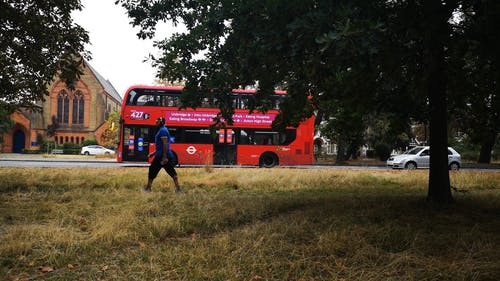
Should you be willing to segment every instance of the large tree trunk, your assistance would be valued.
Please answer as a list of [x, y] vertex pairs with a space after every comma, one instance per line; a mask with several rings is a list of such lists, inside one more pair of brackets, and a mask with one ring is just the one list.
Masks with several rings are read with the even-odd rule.
[[449, 203], [453, 201], [451, 193], [448, 164], [447, 135], [446, 108], [446, 99], [444, 91], [440, 91], [441, 86], [434, 84], [440, 84], [440, 80], [433, 80], [436, 82], [429, 82], [430, 90], [429, 94], [430, 112], [430, 160], [429, 183], [427, 200], [436, 203]]
[[479, 156], [478, 163], [488, 163], [488, 165], [491, 161], [491, 154], [493, 147], [495, 143], [495, 132], [493, 132], [493, 135], [485, 139], [484, 140], [481, 144], [480, 154]]
[[359, 147], [358, 145], [354, 143], [350, 143], [348, 146], [347, 153], [347, 159], [357, 160], [358, 158], [358, 153]]
[[426, 13], [429, 17], [427, 35], [425, 39], [426, 70], [428, 75], [426, 79], [430, 111], [430, 164], [428, 194], [427, 200], [431, 202], [441, 204], [453, 202], [451, 192], [448, 165], [447, 136], [446, 78], [445, 69], [444, 42], [448, 36], [446, 12], [442, 6], [441, 1], [427, 0], [424, 5], [426, 5]]
[[346, 144], [344, 139], [342, 135], [339, 135], [337, 141], [337, 155], [336, 162], [339, 163], [343, 162], [349, 159], [346, 158]]

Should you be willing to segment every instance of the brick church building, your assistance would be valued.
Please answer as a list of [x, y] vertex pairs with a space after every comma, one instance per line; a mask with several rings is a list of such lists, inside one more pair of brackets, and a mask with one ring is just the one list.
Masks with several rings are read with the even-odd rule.
[[[40, 140], [47, 139], [54, 140], [59, 144], [69, 143], [80, 144], [87, 139], [95, 139], [99, 141], [104, 128], [105, 122], [111, 112], [120, 109], [122, 100], [120, 95], [108, 80], [104, 79], [85, 59], [83, 65], [83, 74], [73, 90], [68, 89], [62, 80], [54, 80], [49, 86], [49, 93], [44, 102], [38, 102], [42, 112], [22, 110], [13, 114], [12, 118], [15, 124], [9, 133], [3, 134], [4, 142], [0, 148], [0, 152], [7, 153], [21, 153], [24, 149], [39, 150]], [[49, 137], [47, 133], [48, 126], [52, 125], [56, 121], [58, 125], [55, 136]]]

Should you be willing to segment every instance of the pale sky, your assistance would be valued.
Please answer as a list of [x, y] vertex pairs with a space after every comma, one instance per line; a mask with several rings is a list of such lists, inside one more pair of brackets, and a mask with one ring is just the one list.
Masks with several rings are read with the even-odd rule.
[[[115, 0], [82, 0], [83, 10], [73, 13], [73, 17], [75, 22], [83, 27], [89, 34], [91, 45], [85, 46], [92, 54], [92, 58], [89, 62], [107, 81], [108, 79], [122, 97], [129, 86], [137, 84], [148, 85], [154, 85], [156, 70], [152, 67], [150, 62], [142, 62], [147, 58], [149, 53], [157, 55], [159, 51], [153, 47], [153, 40], [145, 40], [139, 39], [136, 35], [139, 29], [133, 28], [126, 14], [126, 10], [120, 6], [114, 4]], [[157, 28], [156, 39], [162, 39], [172, 35], [175, 31], [181, 29], [175, 27], [170, 24], [163, 24]]]

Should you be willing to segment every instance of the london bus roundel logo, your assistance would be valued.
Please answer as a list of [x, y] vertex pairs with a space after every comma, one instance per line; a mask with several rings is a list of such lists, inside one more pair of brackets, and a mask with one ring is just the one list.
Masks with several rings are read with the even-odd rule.
[[191, 155], [195, 154], [197, 150], [196, 149], [194, 146], [189, 146], [188, 148], [187, 146], [186, 152]]

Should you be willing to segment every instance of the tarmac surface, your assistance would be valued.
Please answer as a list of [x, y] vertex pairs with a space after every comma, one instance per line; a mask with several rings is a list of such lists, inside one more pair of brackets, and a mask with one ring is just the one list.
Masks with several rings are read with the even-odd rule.
[[[5, 153], [0, 153], [0, 167], [147, 167], [150, 165], [145, 162], [132, 162], [118, 163], [115, 157], [111, 156], [96, 156], [49, 154], [27, 154]], [[360, 160], [350, 161], [340, 164], [336, 164], [331, 161], [319, 161], [312, 165], [290, 166], [280, 166], [280, 168], [326, 169], [376, 169], [378, 170], [387, 169], [385, 162], [372, 159], [358, 159]], [[463, 163], [461, 170], [496, 171], [500, 171], [500, 164], [489, 164]], [[223, 165], [213, 165], [214, 168], [233, 168], [242, 167], [254, 168], [257, 166]], [[205, 165], [182, 165], [179, 167], [202, 167]]]

